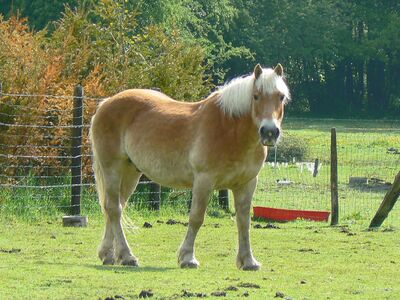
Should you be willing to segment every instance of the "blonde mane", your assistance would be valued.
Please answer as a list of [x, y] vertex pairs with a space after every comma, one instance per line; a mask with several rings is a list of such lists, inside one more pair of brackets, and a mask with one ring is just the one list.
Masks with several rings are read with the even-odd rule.
[[282, 77], [276, 74], [273, 69], [267, 68], [269, 69], [262, 69], [262, 73], [255, 83], [254, 82], [255, 78], [253, 74], [247, 76], [235, 78], [217, 90], [213, 95], [217, 94], [219, 96], [218, 103], [225, 114], [232, 116], [241, 116], [251, 111], [251, 103], [253, 96], [253, 91], [254, 85], [261, 92], [265, 94], [272, 94], [278, 91], [285, 96], [285, 101], [290, 100], [290, 95], [289, 90]]

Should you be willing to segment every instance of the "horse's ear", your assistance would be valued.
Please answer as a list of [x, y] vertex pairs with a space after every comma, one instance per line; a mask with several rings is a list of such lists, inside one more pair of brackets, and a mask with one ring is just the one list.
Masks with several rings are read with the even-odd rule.
[[281, 64], [279, 63], [278, 63], [274, 70], [274, 71], [277, 75], [282, 76], [283, 74], [283, 68]]
[[261, 74], [262, 72], [262, 68], [260, 64], [257, 64], [255, 67], [254, 71], [255, 79], [257, 80]]

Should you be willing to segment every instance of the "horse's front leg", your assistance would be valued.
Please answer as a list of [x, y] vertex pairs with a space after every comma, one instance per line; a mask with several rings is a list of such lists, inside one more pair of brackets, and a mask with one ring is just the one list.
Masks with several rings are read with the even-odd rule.
[[188, 228], [186, 236], [179, 250], [178, 255], [178, 262], [181, 268], [198, 268], [200, 264], [195, 257], [194, 243], [198, 232], [200, 228], [204, 221], [204, 218], [208, 202], [212, 189], [212, 183], [210, 179], [206, 175], [196, 176], [193, 186], [192, 195], [193, 193], [190, 212]]
[[250, 216], [251, 202], [257, 183], [257, 178], [255, 178], [239, 188], [233, 190], [235, 205], [237, 224], [238, 230], [239, 248], [237, 258], [237, 265], [239, 269], [248, 270], [260, 270], [261, 265], [253, 256], [250, 244], [250, 235], [249, 231], [250, 225]]

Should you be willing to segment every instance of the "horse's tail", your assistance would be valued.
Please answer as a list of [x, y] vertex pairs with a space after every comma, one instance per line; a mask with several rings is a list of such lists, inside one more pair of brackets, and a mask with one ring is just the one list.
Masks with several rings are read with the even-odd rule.
[[[93, 160], [92, 166], [94, 173], [99, 204], [100, 204], [103, 213], [106, 217], [106, 212], [105, 208], [106, 202], [106, 195], [104, 183], [104, 173], [100, 162], [99, 161], [97, 152], [96, 145], [93, 139], [93, 128], [94, 120], [96, 115], [92, 116], [91, 124], [89, 133], [90, 141], [92, 146]], [[130, 218], [126, 214], [126, 209], [122, 216], [123, 226], [130, 231], [132, 231], [138, 228]]]
[[104, 175], [101, 164], [100, 163], [98, 159], [97, 148], [96, 150], [96, 145], [93, 139], [93, 125], [96, 114], [92, 117], [91, 124], [89, 134], [90, 138], [91, 146], [92, 144], [93, 161], [92, 165], [94, 173], [95, 178], [96, 188], [98, 196], [98, 200], [102, 209], [103, 213], [105, 212], [105, 198], [106, 198], [105, 194], [104, 179]]

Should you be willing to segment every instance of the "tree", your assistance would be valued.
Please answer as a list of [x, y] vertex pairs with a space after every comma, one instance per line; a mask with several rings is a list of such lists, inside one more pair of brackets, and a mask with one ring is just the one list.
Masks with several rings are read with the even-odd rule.
[[28, 18], [31, 28], [36, 30], [40, 30], [46, 27], [49, 23], [49, 22], [58, 20], [61, 16], [64, 9], [65, 5], [69, 5], [70, 7], [74, 7], [78, 5], [79, 0], [65, 0], [61, 1], [57, 0], [37, 0], [33, 1], [27, 0], [0, 0], [0, 13], [7, 17], [9, 17], [18, 13], [22, 16]]

